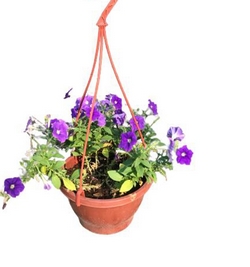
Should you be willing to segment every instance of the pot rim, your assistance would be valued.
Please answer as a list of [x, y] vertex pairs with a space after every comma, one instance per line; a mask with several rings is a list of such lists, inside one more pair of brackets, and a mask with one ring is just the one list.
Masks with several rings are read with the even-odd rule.
[[[152, 184], [152, 182], [145, 182], [139, 189], [130, 194], [116, 198], [108, 199], [96, 199], [83, 196], [80, 196], [80, 204], [82, 205], [101, 208], [109, 208], [117, 206], [121, 206], [125, 204], [130, 203], [138, 199], [142, 198], [147, 191], [148, 191]], [[61, 187], [60, 189], [63, 194], [70, 200], [74, 202], [76, 202], [76, 193], [65, 188], [66, 187]]]

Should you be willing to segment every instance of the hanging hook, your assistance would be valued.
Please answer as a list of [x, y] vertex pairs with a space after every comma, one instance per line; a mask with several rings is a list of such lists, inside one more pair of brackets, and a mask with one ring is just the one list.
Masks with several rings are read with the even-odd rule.
[[97, 26], [100, 27], [106, 27], [108, 25], [106, 21], [106, 19], [108, 15], [114, 6], [117, 2], [119, 0], [110, 0], [110, 1], [102, 13], [97, 23]]

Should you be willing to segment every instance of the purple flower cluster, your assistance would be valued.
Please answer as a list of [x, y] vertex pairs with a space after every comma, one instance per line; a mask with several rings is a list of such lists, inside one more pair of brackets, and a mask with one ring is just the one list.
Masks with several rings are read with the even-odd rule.
[[[121, 140], [119, 146], [122, 149], [128, 152], [132, 150], [133, 146], [137, 143], [137, 137], [135, 133], [138, 129], [143, 130], [145, 127], [145, 120], [143, 116], [139, 115], [135, 115], [135, 117], [130, 119], [129, 122], [130, 128], [131, 126], [131, 131], [122, 134], [121, 136]], [[152, 110], [153, 115], [157, 115], [157, 105], [153, 102], [150, 99], [148, 107]]]
[[[170, 127], [170, 128], [167, 133], [167, 137], [169, 138], [170, 143], [168, 149], [168, 154], [171, 161], [172, 161], [172, 153], [175, 149], [175, 146], [176, 142], [181, 141], [182, 141], [185, 136], [181, 128], [179, 127]], [[186, 145], [182, 147], [177, 149], [176, 148], [175, 154], [176, 152], [177, 159], [176, 159], [178, 163], [183, 164], [190, 165], [193, 153]]]
[[[90, 118], [92, 109], [93, 100], [93, 96], [87, 95], [83, 100], [81, 108], [81, 116], [79, 117], [83, 117], [85, 116], [89, 118]], [[95, 105], [93, 109], [92, 116], [92, 121], [97, 121], [98, 125], [98, 126], [102, 127], [105, 126], [106, 122], [106, 119], [104, 115], [100, 110], [99, 108], [99, 104], [98, 101]], [[78, 98], [76, 101], [75, 105], [71, 110], [71, 114], [72, 118], [75, 118], [77, 115], [80, 108], [81, 98]]]
[[113, 123], [117, 125], [118, 126], [122, 126], [124, 123], [126, 118], [126, 114], [122, 109], [122, 99], [118, 97], [119, 96], [113, 94], [109, 94], [108, 96], [107, 94], [104, 101], [106, 101], [106, 104], [109, 108], [110, 109], [108, 110], [113, 109]]

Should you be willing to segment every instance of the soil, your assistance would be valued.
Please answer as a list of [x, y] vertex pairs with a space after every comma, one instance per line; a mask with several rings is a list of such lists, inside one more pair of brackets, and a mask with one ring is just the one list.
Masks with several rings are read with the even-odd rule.
[[[93, 170], [93, 172], [84, 179], [83, 183], [83, 187], [85, 194], [86, 197], [100, 199], [109, 199], [116, 198], [127, 195], [137, 190], [146, 182], [144, 180], [140, 186], [139, 184], [135, 187], [134, 187], [129, 191], [125, 193], [120, 193], [118, 188], [117, 190], [117, 182], [114, 181], [110, 179], [107, 179], [106, 168], [101, 166], [105, 166], [105, 164], [100, 164], [100, 165], [97, 169]], [[76, 169], [80, 169], [81, 167], [81, 158], [77, 157], [79, 158], [74, 157], [73, 162], [73, 164], [66, 164], [65, 167], [66, 170], [69, 175], [73, 173]]]

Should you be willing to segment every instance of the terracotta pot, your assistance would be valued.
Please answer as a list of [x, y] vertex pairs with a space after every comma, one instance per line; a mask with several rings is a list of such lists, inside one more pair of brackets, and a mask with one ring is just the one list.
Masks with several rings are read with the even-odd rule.
[[136, 191], [128, 195], [122, 197], [111, 199], [94, 199], [85, 197], [81, 197], [80, 203], [82, 204], [78, 207], [75, 202], [75, 192], [69, 191], [65, 188], [61, 188], [62, 193], [69, 199], [69, 202], [76, 215], [77, 215], [82, 226], [92, 232], [100, 234], [113, 234], [123, 230], [128, 227], [132, 220], [135, 213], [139, 207], [143, 199], [145, 193], [147, 192], [151, 185], [151, 183], [146, 183]]

